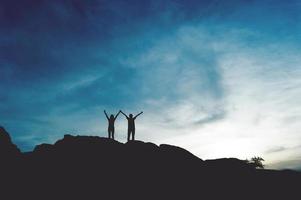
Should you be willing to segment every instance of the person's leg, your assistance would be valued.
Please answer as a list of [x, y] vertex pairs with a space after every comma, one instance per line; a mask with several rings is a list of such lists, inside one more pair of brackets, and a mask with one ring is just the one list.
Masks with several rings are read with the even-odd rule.
[[110, 128], [108, 128], [108, 138], [111, 138]]
[[114, 136], [115, 130], [113, 126], [112, 131], [112, 138], [114, 141]]
[[133, 129], [132, 132], [132, 140], [135, 140], [135, 129]]
[[132, 130], [128, 129], [127, 140], [129, 143], [130, 139], [130, 135], [131, 131]]

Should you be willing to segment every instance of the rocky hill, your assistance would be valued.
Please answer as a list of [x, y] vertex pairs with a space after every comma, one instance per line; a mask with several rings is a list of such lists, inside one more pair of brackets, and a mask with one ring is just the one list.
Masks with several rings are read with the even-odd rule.
[[87, 136], [76, 136], [66, 135], [54, 144], [40, 144], [31, 152], [22, 154], [12, 142], [7, 132], [1, 127], [0, 137], [1, 173], [0, 183], [2, 190], [0, 194], [0, 199], [113, 199], [237, 199], [296, 199], [300, 193], [301, 176], [299, 172], [289, 171], [259, 170], [249, 165], [244, 161], [233, 158], [210, 160], [202, 160], [184, 149], [174, 146], [163, 144], [159, 146], [139, 141], [132, 141], [125, 144], [106, 138]]
[[7, 132], [3, 127], [0, 127], [0, 158], [5, 159], [14, 158], [20, 155], [21, 153], [17, 146], [16, 145], [12, 143], [10, 136]]

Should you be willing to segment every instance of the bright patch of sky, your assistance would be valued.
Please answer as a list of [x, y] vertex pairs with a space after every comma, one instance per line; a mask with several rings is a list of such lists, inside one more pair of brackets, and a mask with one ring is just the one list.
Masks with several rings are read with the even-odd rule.
[[[144, 114], [137, 119], [137, 139], [153, 142], [174, 144], [187, 149], [203, 159], [226, 157], [249, 158], [253, 156], [262, 156], [270, 168], [300, 168], [301, 164], [301, 45], [301, 4], [297, 1], [175, 1], [104, 1], [92, 0], [83, 2], [74, 0], [55, 1], [16, 3], [12, 1], [2, 1], [0, 8], [0, 103], [0, 122], [12, 135], [14, 140], [23, 151], [31, 150], [36, 144], [55, 141], [67, 133], [106, 136], [107, 123], [103, 112], [116, 113], [119, 109], [135, 114], [143, 110]], [[116, 138], [121, 141], [126, 141], [126, 121], [121, 115], [116, 122]]]

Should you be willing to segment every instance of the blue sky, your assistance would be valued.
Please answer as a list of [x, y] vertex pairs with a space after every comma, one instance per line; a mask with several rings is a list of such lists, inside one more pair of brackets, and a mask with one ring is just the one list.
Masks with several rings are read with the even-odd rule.
[[[0, 0], [0, 124], [10, 132], [14, 140], [23, 151], [31, 150], [36, 144], [55, 141], [68, 133], [106, 136], [107, 123], [103, 113], [104, 108], [110, 113], [116, 113], [120, 108], [128, 113], [138, 113], [143, 109], [144, 113], [137, 121], [137, 139], [154, 142], [175, 144], [185, 148], [204, 159], [224, 157], [237, 157], [243, 159], [255, 156], [262, 156], [270, 168], [300, 168], [301, 164], [301, 40], [301, 3], [297, 1], [255, 0], [249, 1], [237, 0], [221, 1], [179, 0], [153, 1], [65, 0], [42, 1]], [[126, 141], [126, 121], [121, 116], [116, 123], [116, 136], [119, 141]]]

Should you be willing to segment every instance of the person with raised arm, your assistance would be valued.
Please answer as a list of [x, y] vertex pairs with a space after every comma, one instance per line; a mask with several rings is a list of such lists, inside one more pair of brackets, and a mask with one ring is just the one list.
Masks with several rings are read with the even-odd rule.
[[114, 118], [114, 116], [112, 113], [109, 118], [108, 115], [104, 109], [104, 111], [105, 115], [108, 121], [108, 138], [112, 138], [114, 141], [115, 126], [114, 128], [115, 121], [120, 113], [121, 111], [118, 112]]
[[132, 134], [132, 140], [135, 140], [135, 120], [138, 116], [142, 114], [144, 112], [141, 112], [135, 116], [133, 117], [132, 113], [131, 115], [130, 113], [128, 117], [124, 112], [120, 111], [127, 119], [128, 121], [128, 130], [127, 141], [130, 141], [130, 137]]

